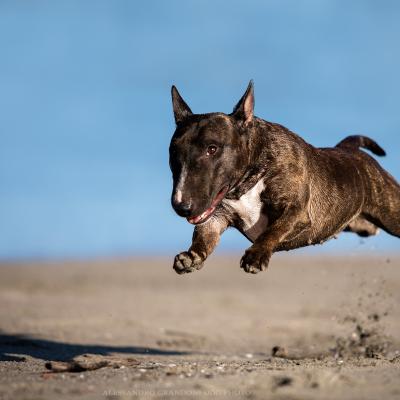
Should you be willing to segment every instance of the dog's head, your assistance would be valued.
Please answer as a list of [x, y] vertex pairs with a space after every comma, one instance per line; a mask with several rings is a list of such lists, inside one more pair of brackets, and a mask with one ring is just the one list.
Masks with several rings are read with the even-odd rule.
[[242, 176], [249, 161], [247, 130], [253, 121], [254, 99], [253, 84], [251, 80], [246, 91], [231, 114], [218, 113], [202, 114], [194, 114], [182, 98], [176, 88], [172, 85], [172, 99], [176, 128], [169, 147], [170, 159], [170, 166], [173, 176], [172, 206], [178, 215], [185, 217], [191, 224], [198, 224], [206, 221], [213, 213], [226, 194]]

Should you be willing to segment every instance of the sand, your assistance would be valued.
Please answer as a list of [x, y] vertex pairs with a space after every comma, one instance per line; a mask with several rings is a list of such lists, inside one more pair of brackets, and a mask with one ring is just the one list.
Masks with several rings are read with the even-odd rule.
[[148, 258], [83, 262], [4, 264], [0, 266], [0, 399], [144, 398], [169, 399], [175, 398], [322, 399], [395, 399], [400, 397], [400, 255], [374, 254], [336, 257], [324, 255], [309, 256], [292, 253], [274, 255], [269, 270], [255, 275], [245, 274], [239, 267], [240, 255], [212, 257], [203, 270], [179, 277], [171, 268], [172, 258]]

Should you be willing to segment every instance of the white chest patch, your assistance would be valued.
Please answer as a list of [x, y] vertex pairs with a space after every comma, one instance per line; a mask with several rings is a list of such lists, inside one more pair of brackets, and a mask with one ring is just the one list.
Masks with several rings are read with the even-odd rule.
[[243, 223], [243, 229], [248, 238], [253, 241], [265, 230], [268, 221], [266, 216], [262, 212], [262, 203], [260, 197], [261, 192], [264, 190], [264, 183], [262, 179], [259, 182], [237, 200], [224, 199], [222, 203], [239, 216]]

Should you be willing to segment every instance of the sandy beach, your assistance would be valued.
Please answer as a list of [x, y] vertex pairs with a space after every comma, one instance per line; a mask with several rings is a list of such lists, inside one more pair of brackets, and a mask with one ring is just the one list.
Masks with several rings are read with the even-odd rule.
[[4, 264], [0, 266], [1, 327], [0, 332], [0, 399], [138, 398], [191, 398], [306, 399], [395, 399], [400, 397], [400, 257], [381, 254], [366, 256], [309, 256], [292, 253], [274, 255], [269, 270], [254, 276], [239, 269], [239, 256], [213, 256], [202, 270], [183, 277], [175, 274], [171, 266], [172, 258], [143, 258], [83, 262]]

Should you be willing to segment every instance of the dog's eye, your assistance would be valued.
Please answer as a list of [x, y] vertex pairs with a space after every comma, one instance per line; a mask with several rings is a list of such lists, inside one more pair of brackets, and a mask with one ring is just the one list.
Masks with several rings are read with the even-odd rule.
[[215, 154], [217, 150], [217, 146], [213, 145], [209, 145], [211, 146], [208, 146], [207, 151], [207, 155], [211, 155]]

